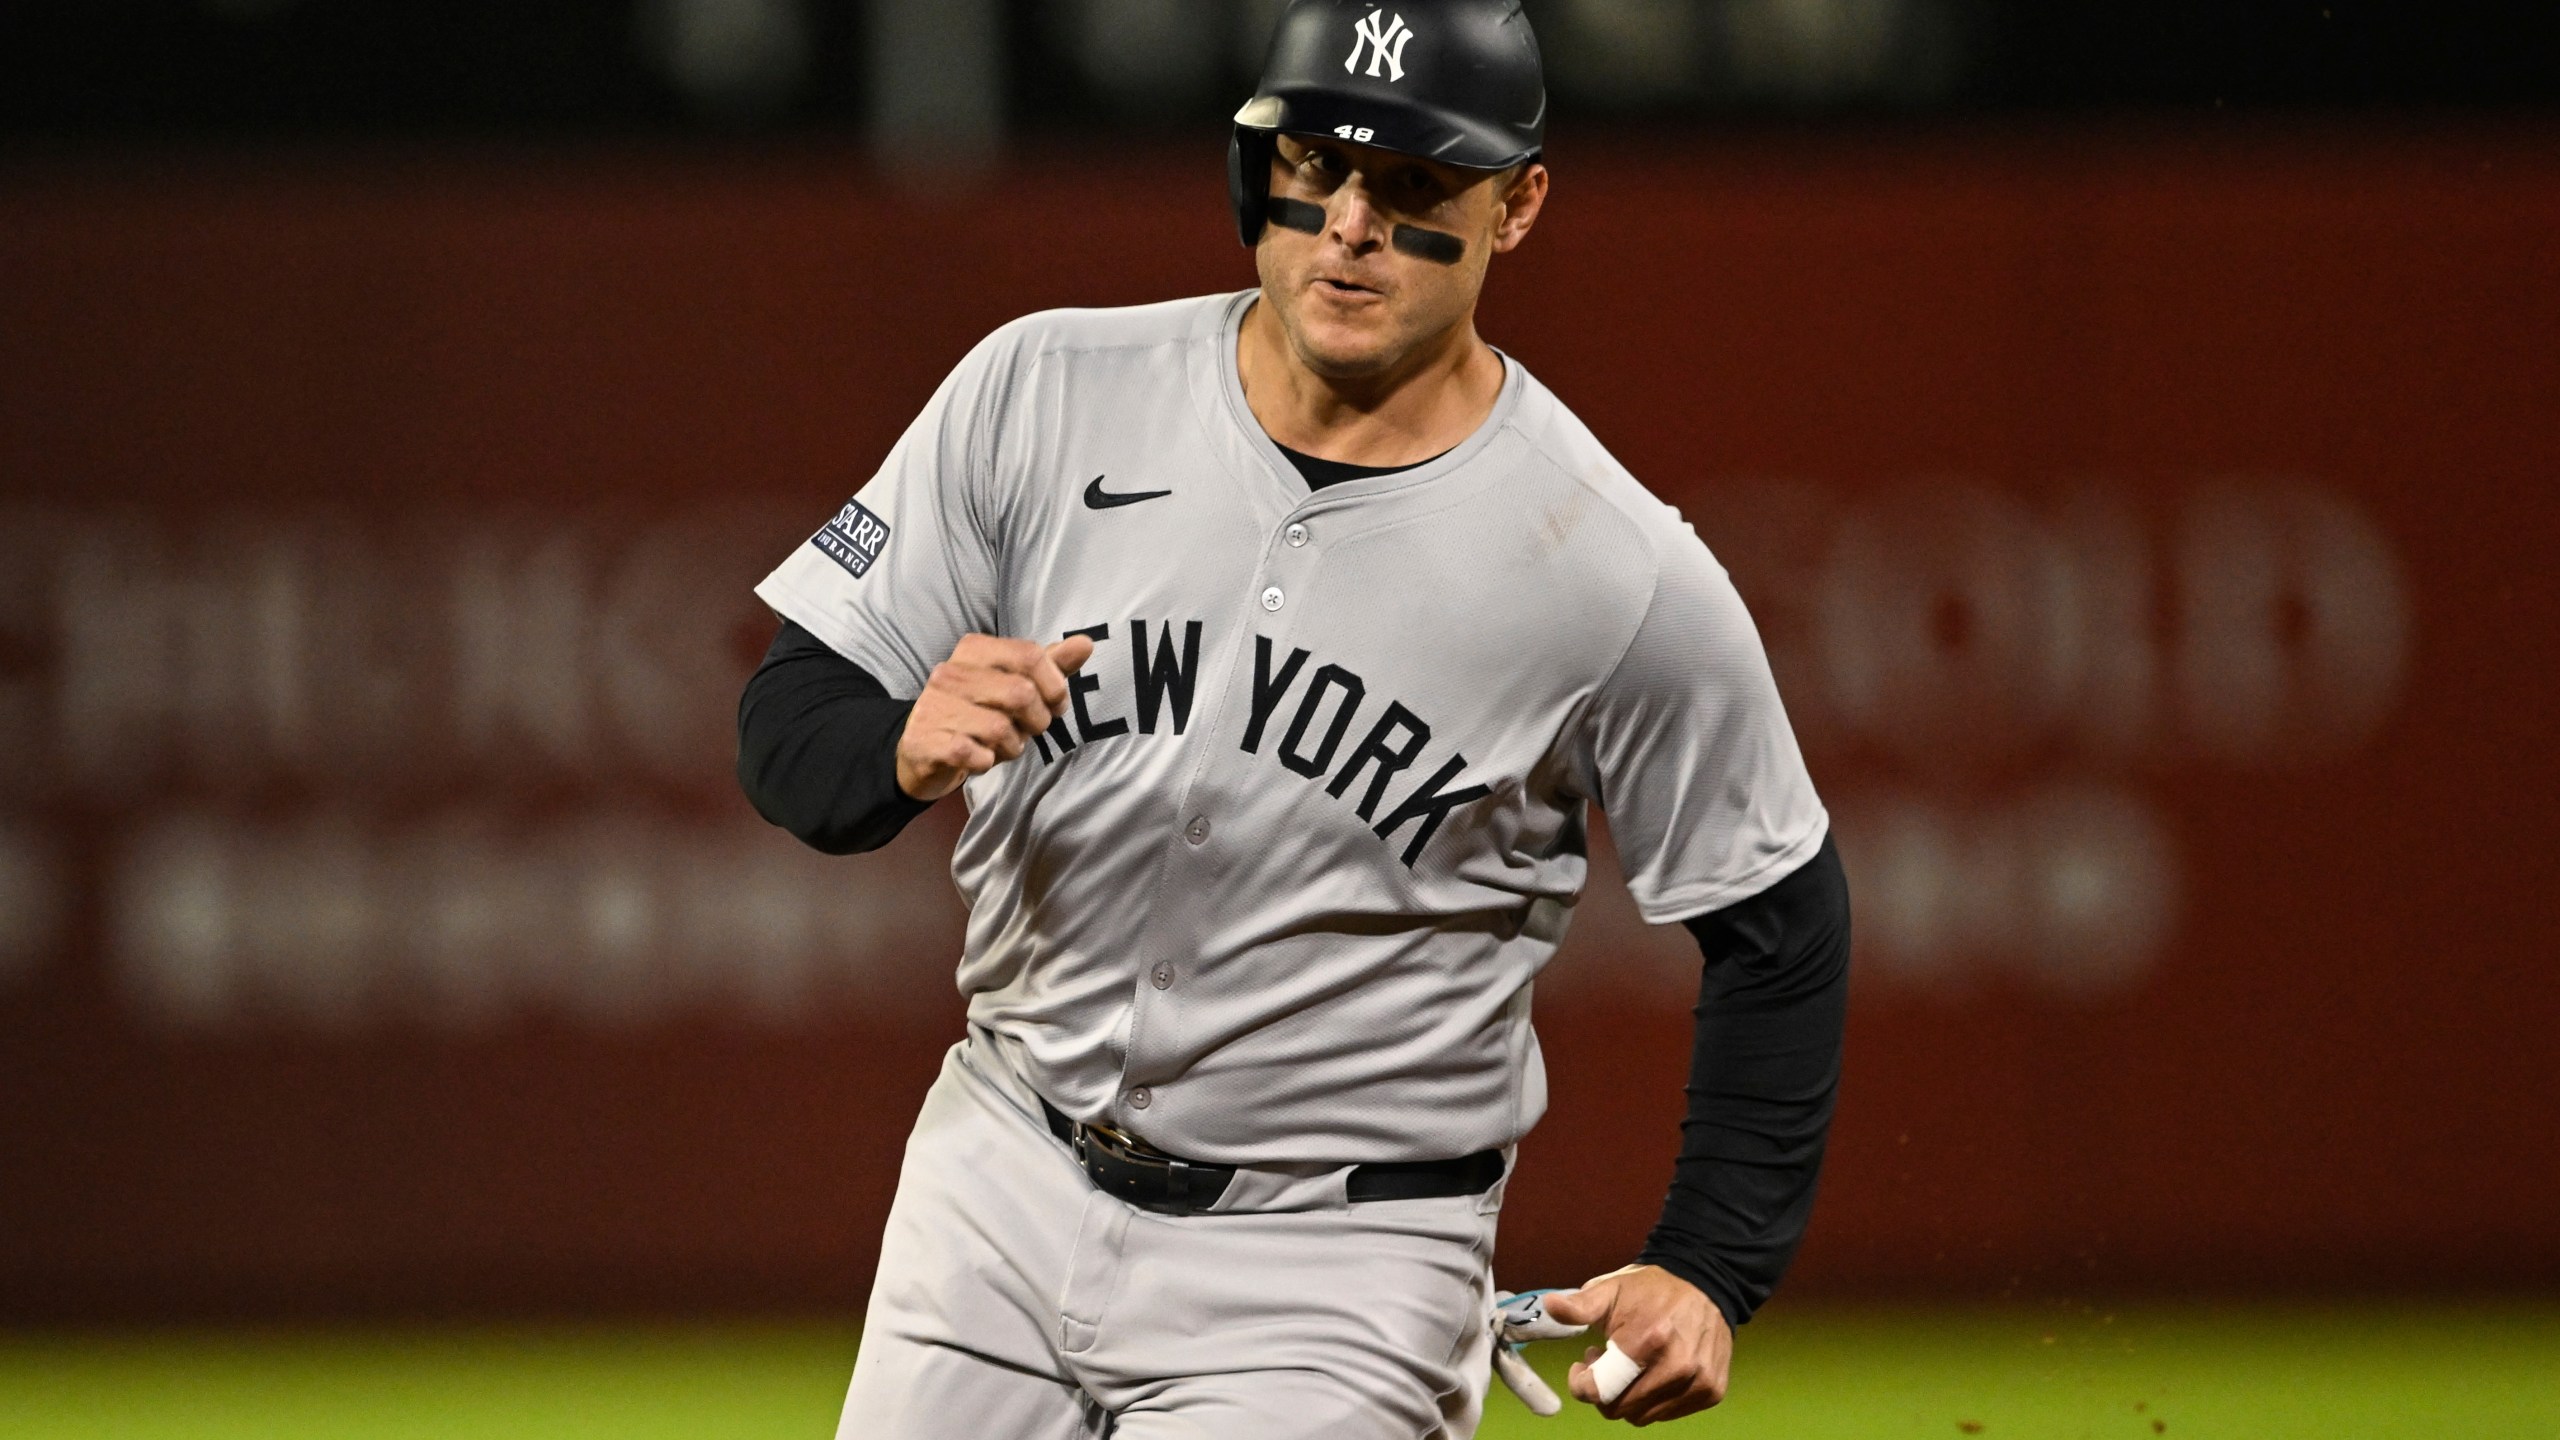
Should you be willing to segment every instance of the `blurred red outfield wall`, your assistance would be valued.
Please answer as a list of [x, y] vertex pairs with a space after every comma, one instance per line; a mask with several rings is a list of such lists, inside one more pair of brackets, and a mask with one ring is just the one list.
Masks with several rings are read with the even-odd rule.
[[[864, 1291], [905, 1125], [956, 1020], [947, 815], [874, 858], [822, 861], [753, 822], [726, 776], [734, 689], [770, 627], [746, 587], [849, 493], [968, 343], [1025, 310], [1146, 301], [1249, 284], [1208, 153], [1033, 164], [966, 193], [895, 189], [840, 158], [26, 165], [0, 176], [0, 1317], [856, 1303]], [[2548, 566], [2560, 469], [2560, 164], [2548, 133], [1973, 139], [1561, 152], [1548, 220], [1496, 273], [1485, 324], [1717, 547], [1756, 609], [1853, 871], [1861, 945], [1850, 1067], [1827, 1187], [1797, 1289], [2074, 1292], [2315, 1286], [2547, 1287], [2560, 1280], [2552, 642], [2560, 607]], [[1672, 1151], [1695, 953], [1638, 925], [1608, 872], [1539, 995], [1555, 1098], [1505, 1214], [1505, 1273], [1546, 1284], [1617, 1263], [1642, 1236]]]

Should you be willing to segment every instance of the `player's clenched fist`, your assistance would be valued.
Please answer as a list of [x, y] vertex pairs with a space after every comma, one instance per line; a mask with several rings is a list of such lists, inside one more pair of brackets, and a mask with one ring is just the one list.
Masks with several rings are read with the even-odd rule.
[[1621, 1394], [1604, 1401], [1596, 1372], [1604, 1352], [1594, 1347], [1569, 1372], [1570, 1387], [1577, 1398], [1597, 1406], [1603, 1416], [1642, 1426], [1687, 1415], [1720, 1403], [1728, 1386], [1733, 1335], [1721, 1311], [1702, 1291], [1660, 1267], [1637, 1264], [1587, 1282], [1578, 1291], [1546, 1297], [1545, 1310], [1550, 1317], [1587, 1325], [1622, 1349], [1642, 1369]]
[[971, 634], [963, 637], [948, 659], [934, 669], [910, 713], [895, 755], [900, 790], [918, 801], [936, 801], [969, 779], [1021, 754], [1031, 737], [1045, 730], [1068, 704], [1067, 676], [1076, 672], [1093, 655], [1094, 641], [1077, 635], [1044, 647], [1032, 641]]

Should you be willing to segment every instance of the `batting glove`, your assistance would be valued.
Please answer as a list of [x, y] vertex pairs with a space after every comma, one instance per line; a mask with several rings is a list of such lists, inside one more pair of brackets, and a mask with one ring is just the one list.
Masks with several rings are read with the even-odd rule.
[[1522, 1348], [1531, 1341], [1565, 1338], [1583, 1333], [1587, 1327], [1553, 1319], [1544, 1312], [1543, 1297], [1558, 1291], [1551, 1289], [1497, 1293], [1491, 1319], [1496, 1341], [1493, 1351], [1493, 1372], [1535, 1414], [1544, 1417], [1557, 1415], [1563, 1407], [1560, 1398], [1526, 1360]]
[[[1561, 1400], [1532, 1369], [1521, 1352], [1525, 1342], [1582, 1335], [1589, 1327], [1556, 1319], [1546, 1314], [1543, 1297], [1560, 1292], [1554, 1289], [1497, 1293], [1492, 1322], [1497, 1336], [1493, 1359], [1495, 1372], [1536, 1415], [1551, 1416], [1561, 1411]], [[1604, 1353], [1592, 1363], [1590, 1372], [1602, 1406], [1616, 1402], [1640, 1375], [1643, 1368], [1612, 1339], [1607, 1342]]]

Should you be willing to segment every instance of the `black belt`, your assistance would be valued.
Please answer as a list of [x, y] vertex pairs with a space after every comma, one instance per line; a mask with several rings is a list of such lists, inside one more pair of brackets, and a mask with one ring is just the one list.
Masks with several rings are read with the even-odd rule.
[[[1120, 1131], [1072, 1121], [1044, 1099], [1040, 1104], [1051, 1132], [1068, 1145], [1096, 1187], [1142, 1209], [1172, 1214], [1200, 1213], [1212, 1207], [1231, 1183], [1237, 1167], [1185, 1160], [1153, 1149]], [[1441, 1198], [1481, 1194], [1502, 1178], [1505, 1163], [1499, 1150], [1486, 1150], [1460, 1158], [1434, 1161], [1369, 1163], [1353, 1167], [1346, 1180], [1347, 1199], [1354, 1203], [1383, 1200]]]

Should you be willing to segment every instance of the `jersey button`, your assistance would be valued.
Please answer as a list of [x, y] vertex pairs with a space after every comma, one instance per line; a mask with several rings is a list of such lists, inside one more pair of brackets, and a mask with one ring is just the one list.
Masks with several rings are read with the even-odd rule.
[[1208, 820], [1202, 816], [1195, 816], [1185, 827], [1184, 834], [1189, 843], [1195, 846], [1203, 844], [1209, 838], [1210, 828]]
[[1293, 547], [1303, 547], [1309, 542], [1310, 532], [1304, 524], [1292, 523], [1286, 529], [1285, 536], [1288, 544]]
[[1151, 982], [1158, 991], [1168, 990], [1173, 985], [1176, 975], [1175, 968], [1168, 963], [1158, 963], [1150, 974]]
[[1284, 592], [1279, 587], [1275, 586], [1266, 589], [1261, 596], [1262, 607], [1268, 612], [1277, 612], [1282, 608], [1285, 600]]
[[1141, 1110], [1148, 1108], [1152, 1100], [1150, 1088], [1141, 1086], [1130, 1091], [1127, 1096], [1127, 1103], [1132, 1109]]

